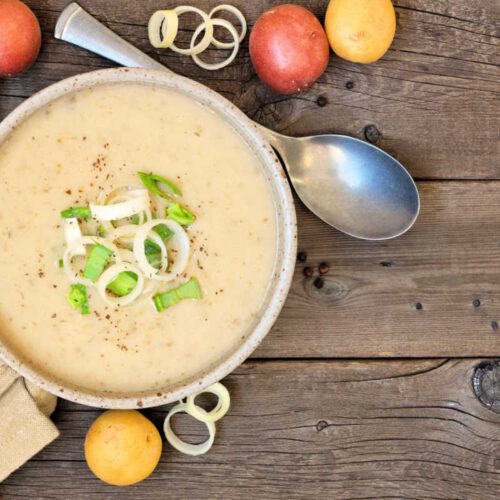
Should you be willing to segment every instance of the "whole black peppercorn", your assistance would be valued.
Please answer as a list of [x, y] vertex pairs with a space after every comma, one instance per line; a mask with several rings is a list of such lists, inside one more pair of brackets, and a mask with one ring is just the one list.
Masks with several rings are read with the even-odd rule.
[[321, 277], [317, 277], [314, 281], [314, 286], [318, 289], [319, 289], [323, 288], [324, 284], [324, 282], [322, 278]]
[[300, 251], [302, 252], [299, 252], [297, 257], [299, 262], [306, 262], [307, 258], [307, 253], [304, 251]]
[[329, 271], [329, 266], [327, 263], [323, 262], [319, 265], [318, 269], [320, 274], [323, 275], [327, 274]]
[[307, 278], [311, 278], [313, 275], [313, 271], [311, 267], [304, 267], [303, 271], [303, 275]]

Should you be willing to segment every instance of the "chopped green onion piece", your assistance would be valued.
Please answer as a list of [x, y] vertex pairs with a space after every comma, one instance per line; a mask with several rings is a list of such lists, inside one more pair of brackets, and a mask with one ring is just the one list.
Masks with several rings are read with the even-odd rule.
[[82, 284], [72, 284], [70, 292], [67, 298], [68, 302], [76, 309], [81, 308], [81, 314], [84, 315], [89, 314], [89, 308], [87, 292], [86, 287]]
[[131, 223], [135, 225], [139, 225], [140, 219], [140, 218], [138, 214], [134, 214], [131, 218]]
[[200, 300], [202, 297], [202, 293], [198, 282], [195, 278], [191, 278], [189, 281], [177, 287], [160, 294], [155, 295], [153, 299], [155, 307], [158, 312], [161, 312], [165, 309], [176, 304], [185, 299], [191, 299]]
[[160, 236], [164, 243], [165, 243], [172, 237], [174, 233], [169, 227], [164, 224], [159, 224], [153, 228], [153, 232], [154, 231]]
[[91, 210], [89, 207], [82, 206], [78, 207], [71, 207], [62, 211], [61, 212], [61, 217], [64, 218], [90, 219], [92, 216]]
[[104, 226], [100, 225], [99, 224], [97, 231], [97, 235], [101, 237], [105, 237], [106, 235], [106, 230]]
[[167, 207], [166, 212], [168, 218], [173, 220], [181, 225], [186, 226], [190, 225], [194, 222], [196, 218], [194, 214], [184, 207], [177, 203], [173, 203]]
[[84, 270], [83, 276], [93, 282], [95, 282], [101, 274], [113, 254], [113, 251], [102, 245], [98, 243], [91, 248]]
[[146, 240], [144, 245], [145, 249], [145, 254], [148, 261], [151, 266], [159, 269], [161, 265], [162, 258], [161, 257], [161, 250], [159, 246], [155, 242], [148, 238]]
[[145, 187], [151, 191], [152, 193], [165, 199], [171, 201], [171, 197], [164, 190], [160, 189], [158, 184], [162, 184], [166, 186], [171, 193], [178, 196], [182, 196], [182, 194], [178, 187], [169, 180], [159, 175], [150, 173], [138, 172], [140, 178]]
[[135, 287], [137, 283], [137, 274], [127, 271], [123, 271], [115, 279], [107, 285], [107, 289], [113, 293], [118, 296], [125, 296], [129, 294]]
[[64, 267], [64, 263], [62, 258], [61, 257], [58, 261], [58, 266], [59, 268], [63, 268]]

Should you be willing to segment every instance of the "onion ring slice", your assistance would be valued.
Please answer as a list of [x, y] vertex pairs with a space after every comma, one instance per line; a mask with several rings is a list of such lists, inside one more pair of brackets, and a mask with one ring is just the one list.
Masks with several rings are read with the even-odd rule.
[[[215, 383], [204, 390], [195, 394], [188, 396], [186, 402], [186, 407], [188, 410], [190, 415], [202, 422], [215, 422], [223, 417], [229, 409], [230, 405], [230, 395], [226, 387], [220, 383]], [[218, 399], [216, 406], [210, 411], [208, 412], [194, 403], [197, 396], [207, 392], [216, 395]]]
[[[211, 20], [211, 24], [226, 28], [233, 37], [234, 41], [232, 53], [224, 61], [217, 63], [205, 63], [195, 54], [190, 55], [197, 65], [207, 70], [217, 70], [225, 67], [231, 63], [235, 58], [239, 50], [240, 45], [237, 31], [231, 23], [225, 20], [216, 18]], [[196, 29], [191, 40], [191, 45], [193, 48], [196, 39], [202, 30], [206, 29], [206, 24], [202, 22]]]
[[203, 20], [202, 24], [206, 26], [205, 34], [201, 41], [196, 45], [191, 41], [190, 47], [186, 49], [182, 49], [178, 47], [173, 42], [170, 46], [170, 49], [181, 54], [190, 56], [198, 54], [204, 51], [211, 43], [213, 35], [213, 27], [212, 22], [207, 14], [203, 11], [195, 7], [189, 6], [179, 6], [173, 9], [178, 16], [188, 12], [193, 12], [201, 16]]
[[[236, 16], [241, 26], [241, 32], [238, 38], [239, 42], [242, 42], [246, 35], [247, 31], [247, 23], [245, 18], [242, 12], [234, 6], [226, 4], [222, 4], [215, 7], [210, 11], [209, 16], [212, 20], [214, 13], [221, 11], [227, 11], [231, 13]], [[218, 40], [213, 35], [212, 39], [212, 43], [215, 47], [228, 49], [234, 47], [234, 42], [222, 42]]]
[[[172, 416], [178, 413], [184, 412], [192, 416], [184, 403], [180, 403], [172, 408], [167, 415], [164, 422], [164, 431], [166, 439], [174, 448], [183, 453], [188, 455], [195, 456], [201, 455], [209, 451], [213, 444], [216, 432], [215, 423], [208, 421], [204, 421], [209, 433], [209, 436], [207, 440], [199, 444], [192, 444], [181, 440], [174, 432], [171, 427], [170, 422]], [[199, 409], [203, 412], [205, 410]]]
[[178, 16], [175, 10], [158, 10], [150, 17], [148, 24], [148, 35], [151, 45], [156, 48], [168, 48], [174, 41], [178, 31]]

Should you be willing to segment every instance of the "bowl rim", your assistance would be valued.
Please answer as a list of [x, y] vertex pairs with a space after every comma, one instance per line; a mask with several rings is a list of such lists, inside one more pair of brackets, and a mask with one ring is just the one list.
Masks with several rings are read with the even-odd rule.
[[225, 377], [250, 356], [270, 330], [278, 316], [286, 299], [293, 277], [297, 247], [297, 231], [295, 207], [287, 177], [274, 151], [259, 130], [259, 126], [223, 96], [201, 84], [176, 74], [159, 70], [135, 68], [112, 68], [75, 75], [46, 87], [23, 102], [4, 118], [0, 125], [0, 144], [31, 114], [60, 97], [82, 89], [105, 84], [138, 83], [163, 86], [177, 89], [222, 115], [227, 122], [238, 127], [236, 131], [254, 151], [266, 173], [267, 182], [272, 185], [272, 192], [277, 212], [277, 235], [282, 253], [277, 249], [272, 285], [266, 293], [269, 298], [261, 316], [254, 328], [238, 347], [219, 362], [188, 382], [180, 382], [172, 390], [156, 389], [139, 393], [124, 394], [101, 392], [71, 385], [51, 378], [22, 360], [0, 339], [0, 358], [21, 375], [48, 392], [77, 403], [102, 408], [127, 409], [151, 407], [173, 402], [200, 391]]

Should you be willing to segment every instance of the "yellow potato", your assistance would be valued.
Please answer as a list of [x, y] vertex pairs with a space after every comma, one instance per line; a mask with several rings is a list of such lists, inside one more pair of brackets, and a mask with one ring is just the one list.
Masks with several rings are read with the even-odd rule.
[[93, 423], [87, 433], [85, 441], [85, 458], [90, 469], [98, 478], [107, 483], [122, 486], [134, 484], [148, 477], [154, 470], [160, 458], [162, 447], [161, 437], [155, 426], [145, 417], [136, 410], [109, 410], [100, 415]]
[[382, 57], [389, 48], [394, 38], [396, 27], [396, 16], [391, 0], [330, 0], [325, 19], [325, 28], [330, 45], [334, 52], [340, 57], [353, 62], [362, 63], [371, 63]]

